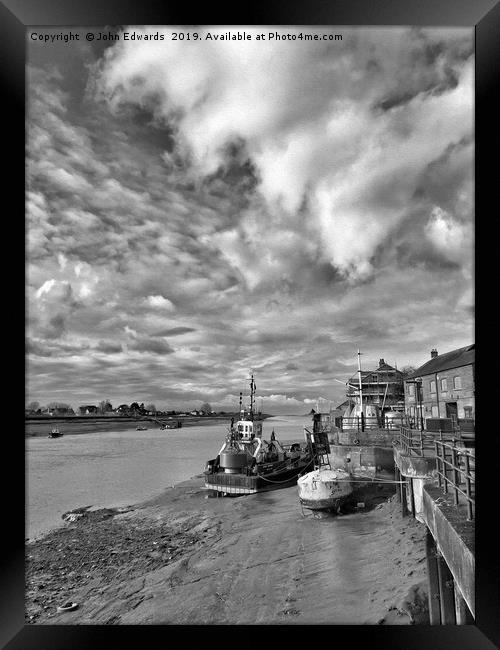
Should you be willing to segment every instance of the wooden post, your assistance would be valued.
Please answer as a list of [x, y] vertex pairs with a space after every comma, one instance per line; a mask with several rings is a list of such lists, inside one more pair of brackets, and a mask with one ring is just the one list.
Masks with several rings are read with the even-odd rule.
[[[401, 496], [400, 483], [397, 483], [396, 491], [397, 501], [401, 503]], [[395, 481], [399, 482], [401, 479], [401, 475], [399, 471], [399, 469], [396, 464], [395, 467]]]
[[462, 596], [455, 582], [454, 585], [455, 609], [456, 621], [457, 625], [466, 625], [475, 623], [474, 619], [469, 609], [465, 600]]
[[401, 503], [402, 509], [401, 507], [402, 517], [403, 517], [407, 516], [408, 512], [407, 504], [406, 491], [406, 481], [405, 483], [401, 483]]
[[411, 513], [414, 518], [415, 518], [416, 511], [415, 506], [414, 492], [413, 479], [409, 478], [408, 482], [409, 496], [410, 494]]
[[453, 577], [442, 555], [438, 554], [437, 562], [438, 566], [439, 588], [441, 608], [441, 622], [443, 625], [456, 624], [455, 609], [454, 582]]
[[439, 581], [438, 570], [436, 553], [437, 551], [433, 536], [427, 528], [426, 537], [426, 555], [427, 565], [428, 587], [429, 617], [430, 616], [430, 625], [441, 625], [441, 620]]

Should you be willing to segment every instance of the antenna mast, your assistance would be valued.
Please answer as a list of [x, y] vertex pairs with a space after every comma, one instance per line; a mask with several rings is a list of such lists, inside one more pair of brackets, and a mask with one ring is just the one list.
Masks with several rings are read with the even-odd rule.
[[359, 348], [357, 353], [358, 357], [358, 369], [359, 387], [360, 409], [360, 414], [364, 413], [363, 412], [363, 402], [362, 389], [361, 368], [360, 358], [361, 354]]
[[253, 372], [251, 372], [250, 391], [250, 419], [253, 420], [254, 418], [254, 399], [256, 386], [255, 385]]

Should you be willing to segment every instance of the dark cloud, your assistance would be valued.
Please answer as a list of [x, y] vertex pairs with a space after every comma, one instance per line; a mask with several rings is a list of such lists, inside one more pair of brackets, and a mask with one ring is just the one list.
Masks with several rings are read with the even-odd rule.
[[147, 352], [155, 354], [172, 354], [174, 351], [172, 347], [162, 339], [149, 337], [141, 337], [129, 344], [129, 349], [141, 352]]
[[153, 336], [159, 337], [176, 336], [181, 335], [187, 333], [197, 331], [193, 328], [187, 327], [175, 327], [169, 329], [161, 330], [154, 333], [153, 332]]
[[121, 344], [112, 342], [104, 341], [100, 341], [95, 348], [97, 351], [102, 352], [108, 354], [117, 354], [122, 352], [123, 348]]

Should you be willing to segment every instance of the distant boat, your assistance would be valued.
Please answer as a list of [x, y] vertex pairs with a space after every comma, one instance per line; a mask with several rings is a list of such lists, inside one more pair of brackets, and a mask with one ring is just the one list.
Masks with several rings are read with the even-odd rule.
[[175, 423], [164, 424], [166, 423], [161, 424], [160, 429], [161, 430], [173, 429], [180, 428], [182, 427], [182, 423], [181, 421], [177, 421], [177, 423], [173, 424]]
[[137, 431], [143, 431], [147, 430], [147, 427], [142, 425], [138, 425], [136, 428]]
[[64, 434], [60, 432], [59, 428], [57, 427], [53, 427], [48, 437], [49, 438], [55, 438], [62, 437]]

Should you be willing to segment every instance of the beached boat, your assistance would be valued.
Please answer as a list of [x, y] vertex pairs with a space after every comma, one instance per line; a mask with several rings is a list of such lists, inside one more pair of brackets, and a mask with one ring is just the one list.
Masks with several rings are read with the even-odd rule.
[[[314, 469], [298, 479], [297, 483], [300, 502], [302, 506], [312, 510], [333, 510], [339, 513], [342, 505], [351, 498], [353, 487], [349, 473], [341, 469], [332, 469], [329, 460], [330, 449], [328, 439], [328, 431], [315, 426], [312, 432], [306, 428], [304, 432], [314, 463]], [[315, 420], [314, 425], [318, 424]]]
[[57, 427], [53, 427], [48, 437], [49, 438], [55, 438], [62, 437], [64, 434], [60, 432], [59, 428]]
[[205, 487], [227, 495], [250, 494], [276, 488], [288, 487], [296, 483], [298, 476], [312, 466], [312, 460], [308, 447], [299, 443], [283, 445], [277, 440], [273, 429], [269, 441], [262, 439], [262, 421], [259, 415], [254, 413], [255, 382], [252, 373], [250, 385], [250, 405], [248, 409], [242, 407], [242, 396], [240, 392], [240, 417], [236, 424], [231, 420], [226, 439], [216, 458], [208, 461], [205, 468]]

